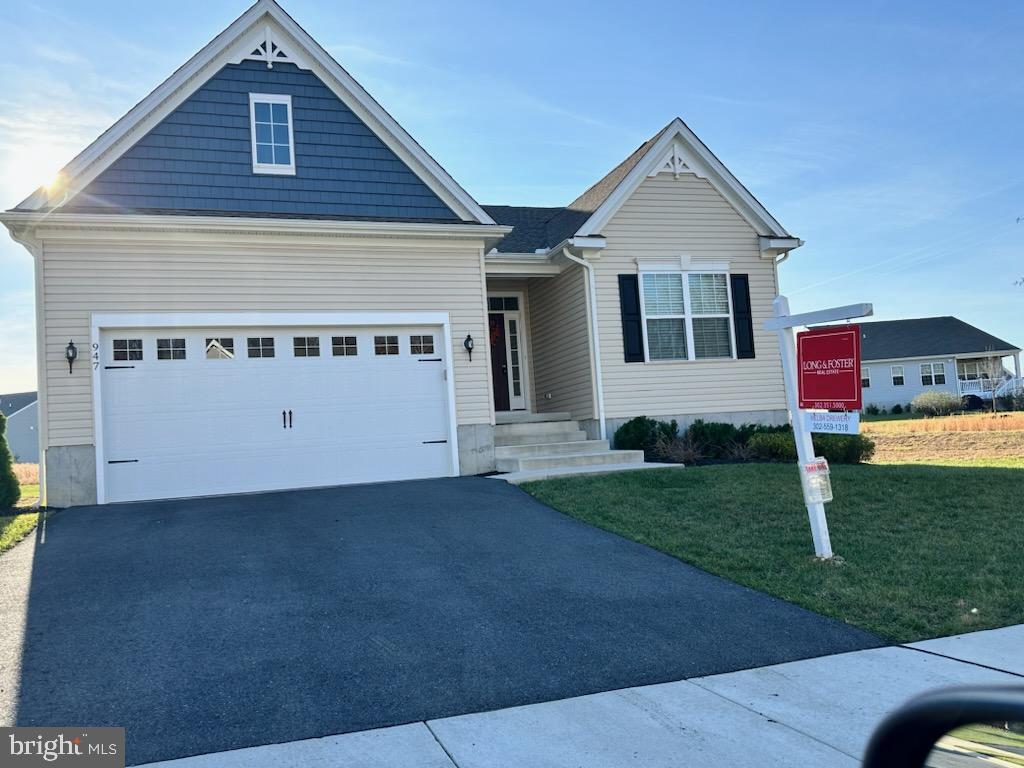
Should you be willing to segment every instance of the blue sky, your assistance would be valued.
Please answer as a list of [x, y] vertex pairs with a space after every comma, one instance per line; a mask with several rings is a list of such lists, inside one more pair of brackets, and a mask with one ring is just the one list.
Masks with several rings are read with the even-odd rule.
[[[482, 203], [558, 205], [567, 203], [678, 114], [790, 231], [807, 241], [781, 269], [782, 288], [796, 311], [870, 300], [879, 319], [954, 314], [1018, 345], [1024, 345], [1024, 289], [1013, 284], [1024, 275], [1024, 164], [1024, 5], [1010, 2], [672, 3], [519, 2], [515, 3], [282, 0], [285, 7]], [[180, 0], [170, 3], [61, 1], [16, 3], [4, 9], [0, 32], [5, 44], [0, 70], [0, 206], [14, 206], [243, 11], [247, 4], [233, 0]], [[7, 238], [0, 246], [0, 392], [35, 387], [31, 258]]]

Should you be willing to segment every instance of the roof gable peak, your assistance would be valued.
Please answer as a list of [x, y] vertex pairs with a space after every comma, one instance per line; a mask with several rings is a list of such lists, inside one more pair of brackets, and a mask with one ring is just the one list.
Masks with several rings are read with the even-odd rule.
[[759, 234], [779, 238], [792, 238], [785, 229], [718, 159], [689, 128], [681, 118], [676, 117], [660, 131], [643, 144], [624, 161], [572, 203], [568, 208], [587, 211], [591, 215], [576, 232], [576, 236], [597, 235], [645, 179], [670, 172], [677, 179], [684, 174], [692, 174], [705, 179], [744, 217]]
[[49, 190], [40, 188], [16, 207], [22, 210], [37, 210], [60, 206], [70, 200], [178, 107], [224, 66], [248, 60], [265, 62], [271, 70], [276, 63], [288, 63], [312, 72], [463, 221], [492, 225], [494, 220], [326, 51], [273, 0], [258, 0], [241, 15], [62, 169], [58, 186]]

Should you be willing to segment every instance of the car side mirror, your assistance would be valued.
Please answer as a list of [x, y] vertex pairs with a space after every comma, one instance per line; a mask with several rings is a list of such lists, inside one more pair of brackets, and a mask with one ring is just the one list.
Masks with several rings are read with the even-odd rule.
[[1024, 686], [987, 686], [943, 689], [916, 697], [885, 719], [874, 732], [865, 753], [864, 768], [956, 768], [972, 766], [1024, 766]]

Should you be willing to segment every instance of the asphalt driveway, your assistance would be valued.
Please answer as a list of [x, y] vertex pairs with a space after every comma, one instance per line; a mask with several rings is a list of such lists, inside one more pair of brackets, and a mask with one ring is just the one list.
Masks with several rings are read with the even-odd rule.
[[715, 577], [642, 546], [564, 516], [503, 482], [475, 477], [192, 500], [71, 509], [54, 515], [37, 538], [23, 543], [0, 559], [0, 585], [12, 592], [0, 602], [0, 660], [21, 658], [19, 679], [0, 685], [0, 710], [21, 725], [125, 725], [129, 764], [378, 727], [734, 670], [881, 645], [874, 636]]

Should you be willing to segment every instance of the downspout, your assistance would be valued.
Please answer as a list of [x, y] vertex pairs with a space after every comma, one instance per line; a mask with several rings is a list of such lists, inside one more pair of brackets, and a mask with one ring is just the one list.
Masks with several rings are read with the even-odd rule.
[[570, 253], [568, 247], [562, 247], [562, 253], [567, 259], [580, 265], [585, 269], [587, 277], [587, 287], [590, 311], [591, 339], [591, 350], [596, 387], [597, 407], [600, 439], [607, 439], [603, 385], [601, 374], [600, 341], [599, 337], [597, 303], [596, 284], [592, 265], [584, 259], [577, 257]]

